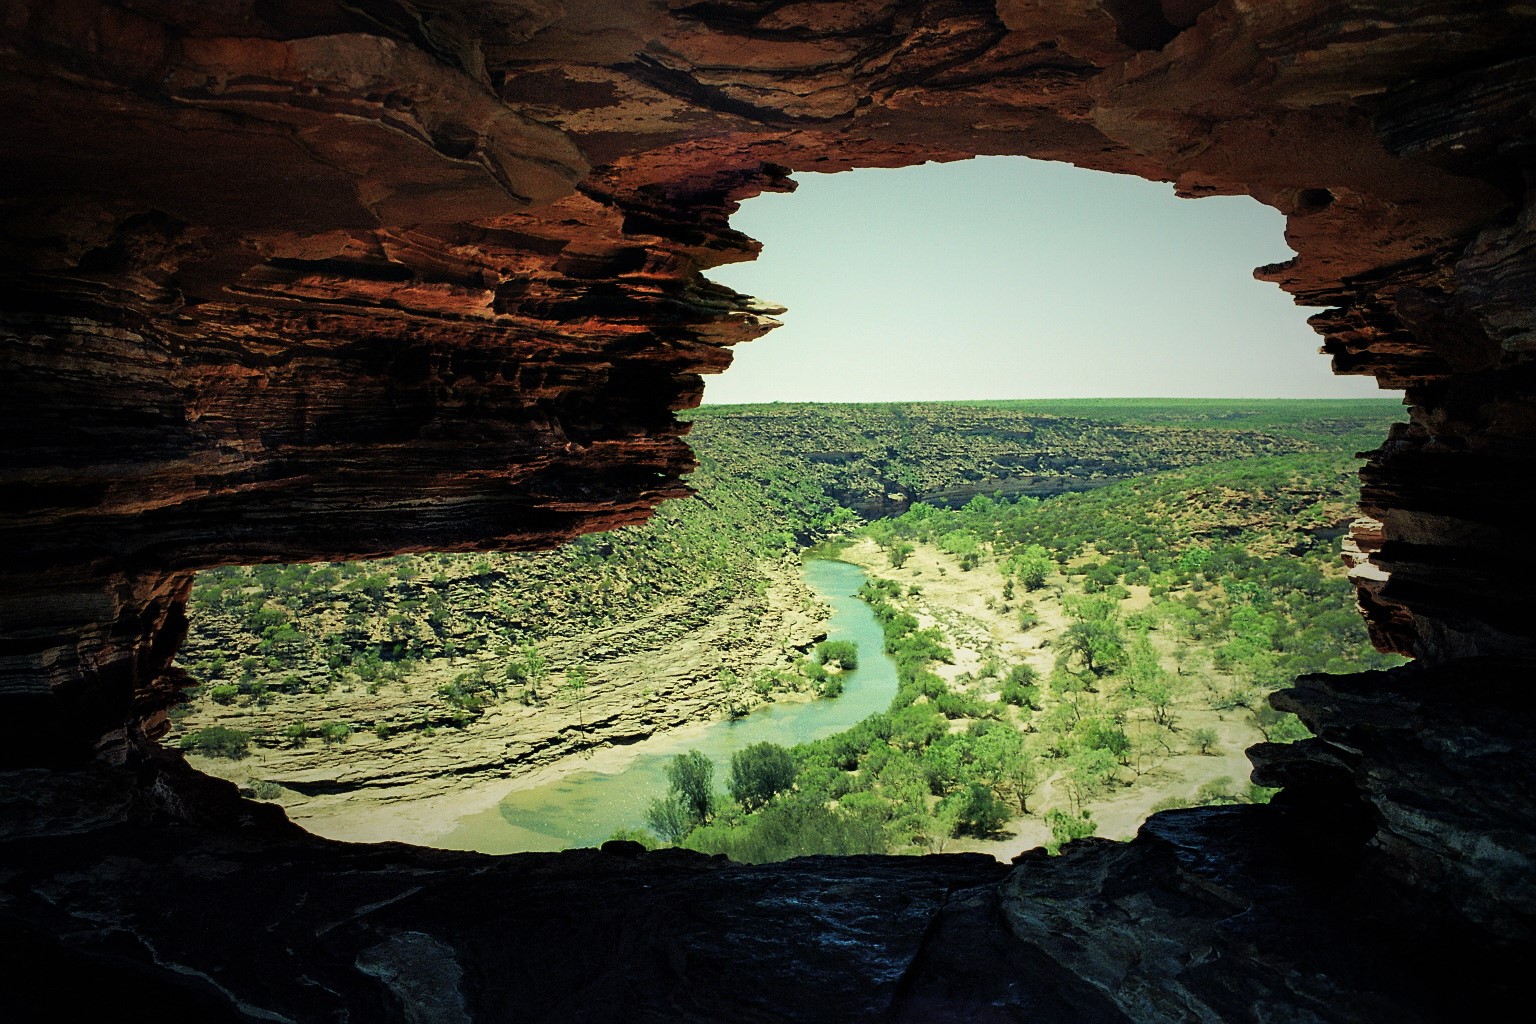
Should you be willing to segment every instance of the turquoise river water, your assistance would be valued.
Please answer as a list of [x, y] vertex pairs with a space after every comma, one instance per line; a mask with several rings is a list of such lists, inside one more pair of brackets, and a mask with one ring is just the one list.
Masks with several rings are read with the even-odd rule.
[[689, 727], [645, 740], [631, 748], [635, 758], [614, 772], [579, 771], [541, 785], [512, 791], [494, 808], [461, 819], [453, 832], [433, 842], [436, 846], [500, 854], [525, 851], [548, 851], [598, 845], [620, 828], [643, 828], [646, 807], [667, 790], [664, 767], [671, 757], [690, 748], [705, 752], [716, 764], [716, 783], [725, 781], [731, 753], [764, 740], [789, 746], [835, 734], [888, 707], [898, 687], [895, 666], [884, 653], [882, 631], [868, 605], [853, 596], [866, 579], [862, 570], [850, 563], [812, 559], [803, 566], [807, 584], [833, 608], [828, 639], [851, 641], [858, 645], [860, 667], [847, 674], [842, 696], [805, 703], [768, 704], [744, 718]]

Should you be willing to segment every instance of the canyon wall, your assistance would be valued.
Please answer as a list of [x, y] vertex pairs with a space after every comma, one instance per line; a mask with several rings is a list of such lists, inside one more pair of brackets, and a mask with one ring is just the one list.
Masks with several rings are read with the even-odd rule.
[[701, 271], [757, 252], [727, 221], [741, 198], [791, 187], [788, 174], [1015, 153], [1173, 182], [1181, 195], [1248, 194], [1286, 213], [1294, 259], [1256, 272], [1308, 305], [1336, 370], [1406, 389], [1412, 418], [1369, 457], [1351, 561], [1376, 643], [1421, 661], [1390, 679], [1304, 683], [1287, 699], [1320, 735], [1289, 752], [1258, 751], [1259, 772], [1318, 820], [1353, 822], [1360, 845], [1343, 863], [1480, 943], [1529, 942], [1533, 894], [1507, 880], [1530, 876], [1536, 849], [1519, 808], [1533, 771], [1517, 754], [1529, 701], [1507, 682], [1528, 673], [1533, 651], [1523, 482], [1536, 429], [1531, 188], [1536, 9], [1468, 0], [844, 0], [837, 2], [518, 0], [217, 0], [8, 0], [0, 6], [0, 288], [5, 566], [0, 571], [0, 758], [16, 767], [166, 763], [153, 745], [181, 680], [173, 668], [192, 572], [219, 563], [365, 557], [398, 551], [536, 548], [639, 518], [682, 487], [691, 460], [673, 412], [699, 402], [700, 375], [726, 366], [730, 346], [771, 329], [773, 309], [703, 279]]
[[672, 412], [699, 401], [699, 374], [724, 368], [730, 346], [772, 327], [764, 308], [701, 277], [701, 270], [756, 253], [726, 222], [741, 197], [789, 186], [786, 173], [1013, 152], [1171, 181], [1186, 196], [1246, 193], [1283, 210], [1296, 259], [1258, 271], [1311, 306], [1337, 369], [1408, 389], [1414, 423], [1388, 440], [1365, 473], [1375, 575], [1361, 593], [1381, 645], [1425, 656], [1528, 650], [1504, 480], [1519, 478], [1530, 430], [1523, 373], [1529, 332], [1522, 144], [1529, 18], [1477, 4], [1412, 4], [1392, 16], [1351, 4], [918, 3], [401, 5], [8, 3], [4, 129], [17, 144], [4, 162], [6, 426], [6, 617], [0, 693], [31, 707], [32, 758], [85, 753], [102, 735], [160, 720], [190, 571], [216, 563], [358, 557], [404, 550], [538, 547], [645, 516], [691, 465]]

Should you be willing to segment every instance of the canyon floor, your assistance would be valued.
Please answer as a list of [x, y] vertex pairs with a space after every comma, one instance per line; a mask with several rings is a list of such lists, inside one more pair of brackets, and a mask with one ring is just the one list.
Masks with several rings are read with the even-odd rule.
[[[508, 694], [461, 727], [412, 728], [383, 734], [358, 727], [331, 741], [316, 737], [277, 741], [295, 723], [418, 722], [443, 713], [439, 688], [468, 671], [499, 675], [512, 652], [492, 648], [473, 656], [423, 661], [405, 679], [270, 696], [260, 704], [244, 696], [226, 705], [200, 699], [177, 723], [180, 736], [219, 725], [267, 737], [239, 760], [188, 753], [193, 766], [282, 805], [290, 818], [317, 834], [341, 840], [430, 842], [452, 830], [457, 819], [495, 804], [506, 792], [580, 770], [616, 771], [628, 760], [630, 745], [661, 732], [713, 721], [767, 700], [746, 683], [765, 670], [784, 670], [825, 634], [826, 610], [805, 585], [795, 561], [763, 564], [769, 583], [760, 594], [744, 593], [699, 628], [677, 629], [684, 601], [612, 628], [557, 637], [541, 647], [551, 666], [582, 665], [588, 677], [584, 694], [578, 698], [558, 671], [547, 680], [540, 700], [528, 704]], [[809, 693], [776, 691], [774, 700], [810, 700]]]
[[[1032, 607], [1039, 623], [1026, 630], [1018, 628], [1017, 604], [1001, 600], [1005, 581], [995, 563], [985, 560], [973, 569], [961, 570], [958, 560], [932, 545], [918, 543], [901, 567], [893, 567], [885, 552], [871, 540], [863, 539], [845, 549], [839, 557], [863, 567], [870, 576], [891, 580], [920, 592], [903, 600], [903, 606], [916, 615], [923, 627], [938, 627], [955, 653], [953, 664], [937, 664], [933, 670], [955, 688], [963, 688], [990, 656], [1009, 664], [1027, 662], [1044, 678], [1049, 677], [1056, 658], [1056, 642], [1069, 623], [1061, 601], [1067, 591], [1061, 581], [1020, 598]], [[1135, 779], [1088, 804], [1096, 824], [1095, 835], [1111, 839], [1131, 839], [1158, 803], [1181, 798], [1193, 803], [1200, 788], [1227, 779], [1239, 790], [1247, 784], [1251, 766], [1243, 751], [1265, 738], [1246, 709], [1215, 710], [1206, 705], [1206, 687], [1191, 686], [1176, 706], [1178, 739]], [[1030, 799], [1031, 813], [1014, 816], [996, 839], [956, 838], [945, 845], [945, 851], [982, 851], [1005, 861], [1051, 841], [1051, 831], [1038, 811], [1063, 802], [1050, 777]], [[1131, 596], [1120, 605], [1126, 613], [1143, 609], [1151, 602], [1147, 587], [1131, 586]], [[1214, 730], [1218, 740], [1202, 755], [1186, 738], [1202, 727]], [[1155, 639], [1165, 655], [1172, 653], [1171, 641]]]
[[[262, 744], [240, 761], [190, 754], [192, 765], [280, 803], [291, 818], [315, 834], [351, 842], [402, 841], [430, 845], [450, 833], [461, 819], [493, 806], [513, 790], [540, 785], [578, 771], [621, 772], [635, 754], [634, 744], [653, 735], [710, 723], [765, 699], [747, 687], [722, 688], [721, 679], [747, 680], [764, 670], [784, 668], [825, 634], [825, 610], [806, 587], [794, 562], [765, 566], [772, 583], [759, 595], [744, 595], [700, 629], [668, 629], [674, 609], [666, 608], [620, 627], [559, 638], [546, 646], [551, 664], [589, 664], [590, 683], [582, 700], [551, 679], [545, 699], [531, 705], [505, 698], [462, 728], [417, 729], [388, 736], [357, 729], [338, 739]], [[1056, 659], [1056, 641], [1069, 622], [1061, 601], [1069, 589], [1063, 579], [1025, 597], [1039, 622], [1021, 630], [1015, 602], [1000, 600], [1005, 581], [994, 562], [963, 571], [955, 558], [931, 545], [919, 544], [899, 569], [872, 540], [860, 539], [839, 557], [905, 588], [903, 603], [925, 626], [939, 628], [956, 657], [935, 669], [957, 691], [978, 685], [974, 678], [985, 661], [1026, 662], [1046, 679]], [[1250, 766], [1242, 751], [1264, 738], [1245, 709], [1212, 710], [1194, 685], [1178, 704], [1176, 740], [1133, 779], [1089, 803], [1100, 837], [1128, 840], [1157, 805], [1175, 799], [1193, 800], [1203, 785], [1245, 786]], [[281, 694], [260, 705], [244, 700], [226, 707], [204, 700], [178, 724], [184, 733], [221, 724], [275, 737], [294, 722], [405, 721], [427, 714], [440, 702], [438, 687], [476, 666], [498, 671], [505, 652], [487, 651], [473, 657], [425, 661], [407, 679], [320, 693]], [[1031, 813], [1016, 815], [995, 838], [953, 838], [944, 849], [985, 853], [1003, 861], [1049, 842], [1052, 835], [1040, 812], [1063, 801], [1049, 777], [1030, 801]], [[1186, 739], [1199, 728], [1213, 729], [1218, 740], [1202, 755]], [[1133, 587], [1122, 608], [1133, 613], [1150, 603], [1146, 587]], [[778, 692], [773, 700], [809, 700], [808, 693]]]

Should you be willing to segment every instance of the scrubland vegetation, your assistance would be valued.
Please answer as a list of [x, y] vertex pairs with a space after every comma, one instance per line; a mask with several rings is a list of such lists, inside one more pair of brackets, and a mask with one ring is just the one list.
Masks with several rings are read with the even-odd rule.
[[[1398, 410], [1380, 403], [1086, 402], [760, 407], [701, 409], [691, 439], [700, 457], [696, 499], [667, 504], [650, 524], [589, 537], [549, 554], [409, 555], [372, 563], [224, 568], [203, 574], [195, 591], [186, 667], [202, 683], [178, 742], [210, 758], [350, 744], [409, 732], [425, 743], [443, 726], [472, 730], [489, 708], [560, 703], [579, 715], [605, 682], [602, 661], [662, 624], [682, 634], [736, 607], [765, 601], [772, 568], [810, 547], [822, 555], [845, 549], [872, 574], [863, 596], [879, 619], [901, 683], [892, 707], [837, 736], [791, 748], [764, 743], [741, 753], [719, 780], [706, 760], [682, 758], [648, 814], [648, 839], [757, 862], [810, 853], [938, 851], [1000, 839], [1034, 821], [1053, 846], [1096, 830], [1095, 810], [1131, 791], [1166, 792], [1153, 807], [1268, 799], [1236, 773], [1171, 792], [1189, 759], [1233, 755], [1233, 734], [1284, 742], [1306, 735], [1298, 720], [1271, 710], [1264, 697], [1300, 673], [1377, 667], [1388, 661], [1369, 648], [1336, 552], [1357, 496], [1352, 453], [1379, 440]], [[789, 691], [835, 697], [847, 672], [875, 653], [829, 641], [754, 676], [719, 671], [720, 714], [735, 714]], [[309, 714], [305, 695], [406, 692], [416, 687], [414, 716]], [[281, 726], [244, 728], [234, 712], [284, 707], [295, 709]], [[976, 608], [946, 598], [963, 577]]]
[[[193, 711], [211, 705], [263, 709], [294, 707], [292, 722], [246, 735], [251, 742], [273, 748], [302, 746], [317, 733], [303, 717], [314, 695], [432, 693], [427, 707], [413, 699], [413, 716], [360, 717], [350, 723], [359, 731], [390, 734], [470, 727], [490, 708], [505, 703], [582, 702], [600, 663], [666, 637], [683, 635], [718, 617], [727, 607], [762, 608], [774, 564], [812, 539], [855, 523], [857, 517], [777, 464], [763, 464], [747, 477], [700, 446], [700, 468], [691, 479], [701, 498], [668, 503], [647, 525], [581, 537], [555, 552], [402, 555], [380, 561], [223, 567], [200, 574], [191, 599], [193, 627], [182, 655], [183, 664], [202, 685], [194, 694]], [[809, 657], [798, 665], [741, 679], [724, 670], [717, 677], [722, 707], [740, 709], [776, 693], [825, 690], [828, 674]], [[229, 745], [208, 746], [194, 734], [183, 739], [191, 750], [233, 751]], [[549, 651], [558, 637], [577, 649], [556, 661]]]
[[[1050, 645], [1011, 655], [990, 637], [947, 627], [916, 587], [877, 577], [862, 592], [881, 622], [902, 685], [891, 709], [838, 736], [786, 750], [793, 782], [760, 807], [720, 800], [683, 835], [666, 837], [695, 849], [755, 861], [802, 854], [942, 850], [959, 837], [994, 838], [1025, 814], [1041, 817], [1055, 845], [1094, 831], [1093, 803], [1160, 774], [1174, 757], [1211, 756], [1219, 741], [1211, 713], [1229, 713], [1267, 741], [1288, 742], [1308, 735], [1295, 716], [1274, 711], [1264, 698], [1300, 673], [1382, 667], [1396, 661], [1371, 649], [1335, 552], [1340, 523], [1350, 515], [1354, 489], [1347, 459], [1307, 455], [1248, 460], [1157, 474], [1089, 492], [1042, 500], [975, 498], [958, 510], [918, 504], [901, 516], [868, 524], [857, 532], [878, 544], [892, 573], [922, 548], [936, 555], [942, 572], [987, 574], [998, 582], [986, 609], [1024, 633], [1049, 631]], [[1218, 776], [1147, 808], [1268, 800], [1267, 791]], [[957, 637], [971, 646], [975, 668], [964, 673], [947, 672]]]

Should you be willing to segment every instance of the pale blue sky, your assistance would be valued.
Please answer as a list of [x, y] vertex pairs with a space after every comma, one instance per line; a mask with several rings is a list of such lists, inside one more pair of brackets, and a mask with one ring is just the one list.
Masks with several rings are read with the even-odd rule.
[[766, 245], [759, 261], [712, 270], [709, 276], [746, 293], [790, 307], [782, 328], [736, 350], [735, 365], [722, 376], [705, 378], [707, 403], [1066, 397], [1385, 397], [1370, 378], [1334, 377], [1301, 308], [1275, 286], [1252, 279], [1252, 267], [1289, 258], [1280, 214], [1246, 197], [1175, 198], [1171, 185], [1028, 159], [994, 157], [900, 169], [799, 175], [796, 193], [765, 195], [746, 202], [731, 224]]

